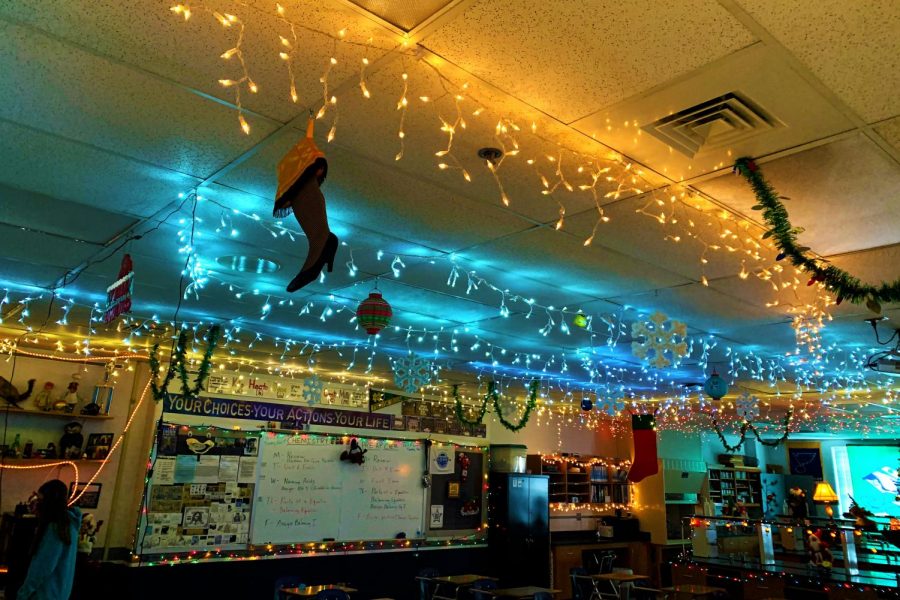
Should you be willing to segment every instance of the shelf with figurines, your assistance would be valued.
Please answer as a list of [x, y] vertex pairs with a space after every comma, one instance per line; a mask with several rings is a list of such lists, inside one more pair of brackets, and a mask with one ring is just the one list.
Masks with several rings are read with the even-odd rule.
[[[27, 383], [27, 387], [22, 393], [10, 382], [0, 376], [0, 399], [6, 400], [6, 405], [0, 408], [0, 412], [68, 419], [72, 420], [93, 419], [105, 420], [113, 418], [109, 414], [115, 388], [114, 382], [119, 366], [111, 361], [105, 369], [102, 381], [94, 386], [93, 394], [88, 402], [78, 390], [84, 371], [75, 372], [65, 391], [59, 394], [55, 393], [56, 385], [51, 381], [46, 381], [41, 390], [33, 394], [36, 380], [32, 378]], [[23, 408], [20, 403], [30, 399], [35, 408]]]

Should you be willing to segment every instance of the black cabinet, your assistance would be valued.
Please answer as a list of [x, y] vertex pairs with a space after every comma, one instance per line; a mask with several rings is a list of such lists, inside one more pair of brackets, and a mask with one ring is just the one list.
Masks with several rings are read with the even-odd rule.
[[502, 586], [507, 587], [530, 585], [550, 587], [550, 560], [548, 476], [511, 473], [490, 473], [488, 514], [489, 532], [488, 539], [493, 573], [500, 578]]

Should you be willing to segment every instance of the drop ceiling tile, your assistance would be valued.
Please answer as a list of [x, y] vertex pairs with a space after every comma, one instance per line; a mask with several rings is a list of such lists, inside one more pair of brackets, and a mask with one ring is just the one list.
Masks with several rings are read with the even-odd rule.
[[[18, 227], [29, 228], [56, 235], [94, 243], [105, 243], [135, 223], [134, 219], [119, 214], [49, 197], [6, 186], [0, 186], [0, 222]], [[52, 205], [52, 210], [47, 209]]]
[[801, 0], [737, 0], [747, 11], [844, 101], [869, 123], [900, 114], [900, 103], [896, 91], [900, 86], [900, 71], [897, 67], [896, 58], [900, 53], [900, 15], [894, 3], [875, 0], [848, 2], [840, 0], [828, 0], [812, 3]]
[[274, 129], [273, 123], [248, 116], [252, 130], [250, 135], [236, 134], [233, 111], [229, 108], [124, 66], [78, 50], [28, 29], [0, 23], [0, 69], [7, 74], [0, 83], [0, 117], [132, 158], [201, 178], [207, 177], [259, 141]]
[[893, 119], [880, 123], [874, 127], [877, 133], [880, 135], [900, 153], [900, 117], [898, 117]]
[[138, 217], [151, 215], [177, 199], [177, 194], [191, 189], [198, 181], [185, 175], [140, 163], [71, 141], [7, 122], [0, 121], [0, 154], [5, 158], [0, 164], [0, 181], [11, 186], [58, 198]]
[[350, 0], [355, 4], [370, 12], [374, 15], [408, 32], [412, 30], [441, 11], [454, 0], [422, 0], [413, 3], [399, 2], [393, 2], [389, 0]]
[[[900, 187], [900, 167], [885, 155], [867, 138], [860, 134], [761, 165], [762, 172], [779, 194], [789, 197], [785, 202], [793, 226], [806, 229], [799, 237], [800, 241], [819, 254], [828, 255], [858, 250], [900, 242], [900, 204], [897, 200], [897, 191]], [[742, 178], [729, 174], [697, 184], [697, 188], [735, 210], [755, 219], [762, 217], [750, 208], [756, 203], [752, 190]]]
[[[721, 236], [723, 224], [712, 212], [716, 207], [701, 198], [690, 204], [677, 204], [675, 223], [669, 217], [672, 213], [669, 202], [670, 194], [660, 193], [655, 196], [642, 196], [623, 200], [605, 208], [605, 213], [610, 221], [598, 223], [597, 214], [593, 211], [575, 215], [566, 219], [564, 230], [585, 241], [596, 230], [592, 245], [607, 248], [666, 269], [694, 281], [699, 281], [703, 275], [710, 279], [739, 274], [744, 265], [748, 271], [760, 263], [746, 252], [752, 248], [745, 240], [755, 228], [744, 228], [735, 221], [725, 224], [739, 234], [739, 241], [729, 240], [736, 252], [727, 251]], [[707, 250], [704, 255], [704, 244], [688, 236], [688, 230], [702, 237], [706, 244], [720, 246], [720, 250]], [[666, 224], [661, 224], [656, 217], [662, 212], [667, 213]], [[696, 225], [692, 230], [686, 226], [690, 220]], [[662, 208], [656, 203], [657, 197], [665, 203]], [[702, 206], [703, 210], [695, 210], [694, 205]], [[705, 256], [708, 263], [700, 263]]]
[[[245, 24], [243, 51], [251, 78], [258, 85], [259, 93], [251, 95], [245, 87], [242, 99], [247, 108], [282, 123], [305, 111], [304, 107], [322, 99], [322, 86], [319, 81], [332, 54], [339, 60], [328, 77], [332, 88], [337, 89], [342, 81], [356, 79], [365, 48], [351, 43], [335, 44], [332, 37], [346, 27], [348, 42], [365, 42], [370, 39], [376, 48], [369, 51], [369, 57], [373, 62], [386, 52], [377, 48], [393, 48], [399, 41], [394, 35], [338, 0], [286, 2], [286, 17], [294, 22], [298, 40], [294, 66], [298, 103], [291, 102], [287, 64], [278, 57], [283, 48], [279, 36], [293, 39], [290, 24], [278, 20], [274, 2], [255, 0], [240, 5], [196, 7], [188, 21], [171, 11], [171, 3], [144, 5], [107, 0], [92, 2], [88, 8], [77, 2], [58, 3], [51, 7], [41, 0], [27, 0], [0, 6], [0, 17], [29, 26], [74, 45], [83, 47], [112, 60], [178, 83], [190, 89], [229, 102], [234, 102], [233, 88], [224, 88], [217, 83], [220, 78], [239, 79], [242, 75], [237, 58], [223, 60], [220, 55], [235, 46], [240, 31], [238, 26], [222, 27], [214, 18], [212, 10], [229, 11]], [[235, 114], [231, 119], [236, 137], [242, 137]]]
[[571, 121], [697, 68], [753, 42], [753, 36], [716, 2], [693, 0], [678, 3], [593, 1], [541, 4], [519, 0], [504, 2], [479, 2], [426, 38], [423, 43], [430, 50], [528, 103], [566, 122]]
[[[526, 315], [529, 311], [529, 301], [534, 306], [553, 306], [558, 309], [565, 307], [572, 308], [591, 300], [590, 296], [565, 292], [552, 285], [524, 277], [517, 272], [487, 267], [482, 260], [465, 260], [448, 257], [429, 259], [405, 258], [408, 267], [402, 271], [402, 281], [421, 287], [483, 304], [494, 309], [492, 317], [500, 317], [500, 308], [504, 302], [511, 315]], [[385, 262], [390, 263], [391, 257], [387, 254]], [[457, 268], [454, 277], [454, 264]]]
[[706, 287], [699, 284], [693, 284], [651, 293], [617, 297], [610, 300], [616, 303], [627, 305], [647, 314], [659, 311], [665, 314], [670, 318], [684, 322], [693, 329], [704, 333], [719, 334], [726, 328], [733, 328], [742, 324], [747, 326], [785, 321], [783, 317], [772, 309], [761, 308], [742, 300], [739, 294], [729, 295], [710, 287]]
[[[95, 243], [91, 243], [49, 235], [4, 224], [0, 226], [0, 237], [3, 241], [4, 254], [8, 259], [35, 264], [45, 264], [68, 268], [76, 266], [84, 260], [102, 249], [102, 245]], [[28, 282], [38, 285], [47, 285], [52, 282]]]
[[[504, 238], [481, 246], [477, 250], [477, 258], [489, 266], [499, 269], [505, 268], [541, 282], [557, 286], [563, 294], [584, 294], [599, 298], [617, 296], [631, 292], [645, 291], [687, 283], [685, 279], [673, 273], [650, 264], [601, 247], [584, 247], [581, 240], [550, 228], [540, 228]], [[462, 253], [465, 258], [469, 253]]]
[[[782, 60], [775, 51], [759, 43], [734, 53], [708, 66], [655, 91], [632, 98], [576, 121], [572, 126], [648, 166], [673, 181], [690, 179], [711, 171], [730, 168], [739, 155], [762, 156], [852, 129], [854, 123], [835, 108]], [[689, 114], [708, 103], [724, 108], [705, 115], [712, 127], [745, 122], [753, 124], [734, 136], [724, 135], [716, 138], [716, 129], [704, 132], [695, 116], [690, 129], [680, 131], [702, 136], [694, 140], [700, 146], [693, 155], [680, 151], [674, 141], [660, 139], [650, 132], [660, 132], [660, 121], [677, 118], [692, 122], [683, 113]], [[740, 116], [731, 110], [739, 107]]]

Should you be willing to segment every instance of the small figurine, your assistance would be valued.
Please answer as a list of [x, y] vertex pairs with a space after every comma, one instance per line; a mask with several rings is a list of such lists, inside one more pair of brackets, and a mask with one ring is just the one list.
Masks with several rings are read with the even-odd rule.
[[54, 459], [58, 457], [57, 449], [54, 443], [50, 442], [47, 447], [44, 451], [44, 458], [49, 458]]
[[808, 507], [806, 493], [802, 488], [797, 487], [795, 488], [790, 488], [786, 501], [791, 512], [790, 517], [797, 519], [805, 519], [808, 515]]
[[77, 391], [78, 391], [79, 381], [73, 381], [69, 383], [67, 390], [62, 399], [65, 404], [65, 412], [70, 413], [74, 412], [75, 408], [80, 401]]
[[829, 569], [832, 567], [833, 555], [826, 546], [815, 533], [809, 535], [808, 541], [810, 560], [811, 565]]
[[53, 406], [52, 393], [55, 387], [55, 383], [47, 381], [44, 385], [42, 391], [35, 395], [34, 400], [35, 406], [39, 409], [45, 411], [50, 411]]
[[345, 460], [358, 465], [362, 465], [365, 459], [364, 454], [368, 451], [359, 445], [357, 438], [353, 438], [350, 442], [350, 449], [342, 452], [340, 456], [340, 460], [345, 461]]
[[18, 402], [23, 401], [29, 397], [32, 393], [35, 381], [34, 379], [29, 380], [27, 384], [27, 388], [25, 392], [20, 394], [17, 388], [9, 381], [2, 377], [0, 377], [0, 399], [6, 400], [9, 405], [17, 408], [21, 408], [18, 404]]
[[93, 549], [93, 546], [96, 540], [96, 536], [103, 524], [103, 520], [96, 521], [93, 514], [87, 513], [83, 516], [80, 530], [78, 544], [78, 552], [84, 554], [90, 555]]
[[60, 441], [60, 458], [71, 459], [78, 459], [82, 457], [82, 448], [84, 441], [84, 437], [82, 433], [82, 425], [77, 422], [69, 422], [64, 429], [64, 434]]

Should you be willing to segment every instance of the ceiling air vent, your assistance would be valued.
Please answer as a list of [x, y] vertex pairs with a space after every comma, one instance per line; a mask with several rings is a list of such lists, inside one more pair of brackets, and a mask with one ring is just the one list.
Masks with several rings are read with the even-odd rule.
[[692, 158], [702, 151], [735, 145], [748, 139], [784, 125], [750, 100], [736, 93], [730, 93], [670, 115], [644, 126], [643, 130], [685, 155]]

